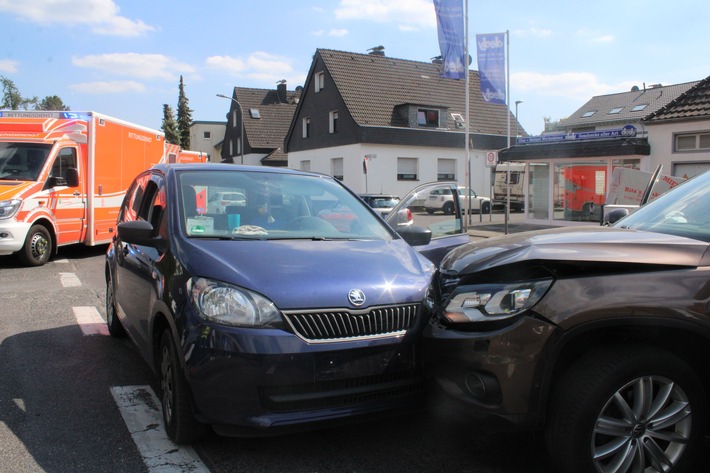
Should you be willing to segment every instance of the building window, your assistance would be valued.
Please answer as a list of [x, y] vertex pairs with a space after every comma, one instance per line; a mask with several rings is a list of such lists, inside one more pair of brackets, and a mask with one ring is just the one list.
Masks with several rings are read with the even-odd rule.
[[706, 150], [710, 149], [710, 133], [704, 133], [682, 134], [675, 135], [675, 151], [691, 151]]
[[203, 138], [206, 139], [210, 139], [211, 137], [211, 132], [209, 131], [204, 131], [203, 134]]
[[319, 72], [315, 74], [315, 91], [316, 93], [323, 89], [324, 87], [324, 76], [325, 78], [324, 72]]
[[333, 158], [331, 161], [331, 175], [336, 179], [342, 181], [344, 177], [343, 170], [343, 158], [341, 157], [339, 158]]
[[429, 127], [439, 127], [439, 111], [430, 109], [418, 109], [417, 114], [417, 122], [418, 126]]
[[237, 111], [236, 108], [233, 112], [233, 123], [232, 121], [233, 127], [237, 127], [238, 122], [238, 118]]
[[259, 119], [261, 118], [259, 109], [254, 108], [250, 108], [249, 110], [250, 116], [253, 119]]
[[337, 127], [338, 117], [338, 113], [337, 111], [333, 111], [329, 113], [329, 130], [330, 134], [337, 133], [338, 129]]
[[596, 113], [596, 110], [592, 111], [585, 112], [582, 116], [582, 118], [588, 118], [592, 116]]
[[310, 171], [311, 169], [311, 161], [309, 160], [305, 160], [300, 162], [300, 170], [303, 171]]
[[414, 181], [418, 180], [418, 158], [397, 158], [397, 181]]
[[614, 108], [607, 113], [609, 114], [618, 114], [622, 111], [624, 107], [616, 107]]
[[456, 160], [452, 159], [438, 159], [437, 181], [456, 181], [456, 175], [455, 171], [456, 167]]
[[632, 112], [642, 111], [648, 107], [648, 104], [640, 104], [642, 105], [637, 105], [632, 108], [631, 111]]
[[302, 137], [307, 139], [310, 135], [310, 118], [303, 118], [302, 121]]

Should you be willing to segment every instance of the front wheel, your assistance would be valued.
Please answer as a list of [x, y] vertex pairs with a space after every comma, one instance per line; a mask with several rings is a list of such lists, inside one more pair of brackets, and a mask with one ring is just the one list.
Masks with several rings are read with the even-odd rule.
[[705, 426], [707, 421], [706, 397], [703, 386], [698, 377], [687, 364], [673, 354], [654, 348], [639, 346], [626, 346], [598, 351], [570, 369], [562, 378], [551, 399], [549, 419], [546, 428], [546, 442], [551, 457], [561, 471], [585, 473], [614, 472], [676, 473], [692, 471], [703, 446]]
[[160, 360], [161, 402], [166, 433], [176, 444], [187, 444], [201, 440], [207, 434], [207, 426], [197, 421], [193, 415], [191, 403], [189, 386], [180, 365], [176, 348], [170, 330], [166, 329], [161, 336], [160, 345]]
[[23, 247], [18, 254], [20, 260], [24, 265], [31, 266], [40, 266], [45, 264], [49, 259], [51, 255], [53, 246], [51, 236], [49, 232], [45, 226], [37, 224], [32, 226], [29, 231]]
[[443, 213], [447, 215], [452, 215], [454, 212], [454, 205], [452, 202], [448, 202], [446, 203], [445, 203], [442, 209]]
[[491, 203], [488, 201], [483, 201], [480, 208], [480, 212], [483, 214], [490, 214], [491, 212]]

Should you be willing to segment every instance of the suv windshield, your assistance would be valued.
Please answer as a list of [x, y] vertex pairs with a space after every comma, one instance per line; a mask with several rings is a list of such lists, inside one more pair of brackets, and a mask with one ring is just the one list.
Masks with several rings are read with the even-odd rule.
[[675, 235], [710, 242], [710, 188], [710, 171], [685, 182], [624, 218], [617, 222], [612, 226], [624, 228]]
[[180, 203], [183, 229], [189, 237], [252, 239], [392, 239], [393, 235], [390, 229], [374, 216], [361, 201], [333, 179], [311, 175], [236, 170], [232, 171], [186, 171], [179, 173]]

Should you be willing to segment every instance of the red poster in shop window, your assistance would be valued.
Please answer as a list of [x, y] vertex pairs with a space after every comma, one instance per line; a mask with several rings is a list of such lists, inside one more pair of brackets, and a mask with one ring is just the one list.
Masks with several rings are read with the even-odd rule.
[[198, 214], [205, 214], [206, 212], [206, 188], [201, 191], [196, 193], [196, 210]]

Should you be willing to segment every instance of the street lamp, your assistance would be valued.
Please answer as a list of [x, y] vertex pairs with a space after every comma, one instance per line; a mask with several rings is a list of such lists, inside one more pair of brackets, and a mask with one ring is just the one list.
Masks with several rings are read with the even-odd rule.
[[232, 97], [227, 96], [222, 94], [216, 94], [217, 97], [224, 98], [230, 100], [234, 102], [238, 105], [239, 109], [240, 117], [241, 128], [240, 143], [240, 164], [244, 164], [243, 160], [244, 156], [244, 127], [243, 112], [241, 104], [237, 100]]
[[515, 102], [515, 109], [516, 129], [516, 134], [515, 132], [516, 139], [516, 143], [517, 145], [518, 132], [518, 128], [519, 124], [518, 119], [518, 105], [524, 102], [522, 100], [518, 100], [516, 101]]

